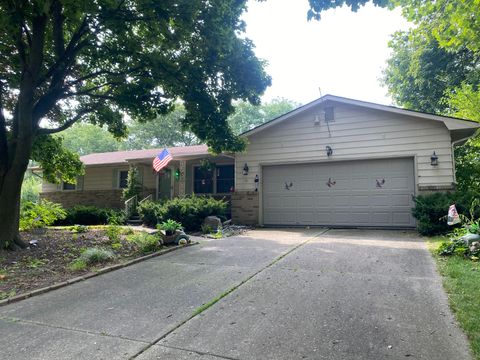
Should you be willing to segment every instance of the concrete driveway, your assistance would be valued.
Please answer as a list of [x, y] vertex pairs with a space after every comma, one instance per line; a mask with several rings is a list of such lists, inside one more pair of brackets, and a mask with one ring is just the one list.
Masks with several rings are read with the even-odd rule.
[[447, 304], [447, 299], [431, 258], [423, 242], [410, 232], [394, 231], [305, 229], [254, 230], [244, 236], [210, 241], [156, 258], [39, 296], [0, 308], [0, 346], [2, 359], [199, 359], [204, 360], [227, 359], [470, 359], [466, 338], [457, 326]]

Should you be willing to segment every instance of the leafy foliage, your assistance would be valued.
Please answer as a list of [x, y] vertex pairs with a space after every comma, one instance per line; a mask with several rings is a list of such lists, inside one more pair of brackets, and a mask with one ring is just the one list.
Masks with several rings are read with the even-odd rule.
[[117, 151], [122, 143], [117, 139], [103, 127], [96, 126], [86, 123], [78, 123], [66, 130], [59, 135], [63, 138], [63, 146], [73, 152], [80, 155], [80, 156], [93, 153]]
[[169, 200], [162, 204], [154, 202], [146, 202], [141, 205], [139, 211], [142, 220], [146, 225], [153, 226], [169, 219], [181, 223], [185, 229], [191, 231], [200, 230], [205, 217], [213, 215], [224, 217], [226, 213], [227, 206], [227, 202], [223, 200], [217, 200], [211, 197], [194, 195], [181, 198], [177, 198]]
[[66, 213], [60, 204], [53, 203], [46, 200], [43, 200], [37, 203], [26, 201], [22, 203], [20, 213], [20, 230], [29, 230], [35, 228], [42, 228], [51, 225], [58, 220], [65, 219]]
[[27, 171], [24, 180], [22, 184], [21, 201], [23, 202], [28, 201], [35, 203], [39, 201], [39, 196], [41, 189], [42, 185], [41, 178], [35, 175], [31, 171]]
[[[471, 205], [477, 195], [473, 192], [454, 192], [452, 193], [436, 193], [425, 195], [420, 195], [415, 198], [415, 208], [411, 210], [413, 215], [417, 221], [417, 229], [420, 234], [430, 236], [440, 234], [445, 234], [452, 230], [452, 227], [447, 225], [446, 216], [450, 205], [455, 204], [459, 214], [470, 214]], [[477, 208], [471, 216], [480, 217], [480, 212]]]
[[125, 200], [129, 199], [134, 196], [138, 196], [141, 192], [142, 188], [141, 184], [139, 180], [139, 175], [138, 168], [134, 165], [130, 165], [127, 178], [127, 186], [123, 191], [122, 195]]
[[76, 183], [77, 176], [84, 174], [83, 164], [80, 160], [78, 155], [67, 149], [62, 144], [62, 140], [61, 138], [48, 135], [43, 135], [36, 138], [32, 148], [31, 158], [41, 164], [43, 178], [49, 182], [54, 183], [58, 183], [62, 181], [69, 183]]
[[127, 150], [153, 148], [157, 148], [173, 146], [187, 146], [199, 144], [198, 138], [192, 132], [185, 129], [182, 125], [186, 115], [186, 111], [183, 105], [176, 103], [175, 110], [170, 113], [163, 115], [158, 115], [154, 120], [147, 122], [132, 122], [129, 126], [127, 140], [121, 143], [120, 148]]
[[269, 102], [258, 105], [253, 105], [247, 102], [239, 102], [235, 104], [235, 111], [228, 119], [229, 124], [235, 134], [240, 134], [273, 119], [290, 111], [301, 105], [299, 104], [287, 99], [277, 98]]
[[67, 209], [65, 218], [55, 222], [56, 225], [101, 225], [110, 223], [110, 220], [112, 217], [121, 216], [121, 211], [105, 208], [100, 208], [93, 206], [77, 205], [77, 206]]
[[182, 224], [174, 220], [170, 219], [169, 219], [157, 225], [157, 228], [160, 230], [164, 230], [167, 234], [171, 233], [170, 234], [174, 233], [177, 230], [181, 230], [182, 228]]
[[[387, 67], [384, 71], [383, 82], [387, 87], [394, 101], [402, 106], [410, 109], [432, 113], [450, 113], [453, 104], [448, 102], [446, 97], [451, 90], [461, 86], [462, 82], [473, 83], [478, 82], [478, 73], [475, 69], [478, 59], [470, 50], [463, 48], [454, 51], [450, 51], [441, 47], [436, 39], [417, 28], [415, 29], [407, 31], [395, 33], [388, 46], [392, 49], [392, 54], [387, 63]], [[458, 109], [462, 106], [458, 101], [455, 105]]]
[[143, 231], [142, 232], [138, 232], [127, 237], [127, 241], [129, 241], [135, 244], [141, 252], [145, 253], [149, 253], [154, 252], [160, 249], [161, 245], [158, 237]]

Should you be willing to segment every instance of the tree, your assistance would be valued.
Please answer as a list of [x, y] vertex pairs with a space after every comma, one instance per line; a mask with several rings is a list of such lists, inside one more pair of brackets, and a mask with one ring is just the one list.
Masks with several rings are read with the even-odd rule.
[[450, 111], [451, 105], [448, 101], [448, 94], [465, 83], [477, 83], [480, 73], [478, 69], [478, 57], [471, 51], [465, 47], [454, 50], [447, 50], [441, 47], [436, 39], [422, 29], [416, 28], [408, 31], [395, 33], [388, 46], [392, 49], [392, 55], [388, 60], [384, 75], [383, 82], [387, 87], [394, 101], [405, 108], [432, 113], [444, 114]]
[[118, 151], [120, 145], [120, 139], [115, 139], [112, 134], [102, 127], [97, 126], [85, 123], [78, 123], [66, 130], [59, 135], [63, 140], [63, 146], [75, 153], [81, 156], [92, 153]]
[[[79, 161], [62, 149], [61, 142], [50, 136], [68, 128], [78, 121], [86, 121], [95, 125], [104, 126], [117, 138], [125, 133], [125, 114], [134, 119], [148, 120], [171, 111], [177, 98], [183, 101], [187, 113], [181, 124], [217, 152], [224, 150], [241, 150], [245, 142], [234, 136], [225, 119], [233, 110], [232, 101], [237, 98], [259, 104], [259, 96], [270, 83], [270, 79], [263, 70], [264, 63], [255, 57], [252, 42], [243, 37], [245, 24], [240, 18], [245, 10], [246, 0], [177, 0], [167, 1], [145, 0], [100, 0], [95, 2], [56, 0], [7, 1], [1, 0], [0, 6], [0, 154], [0, 248], [16, 245], [22, 246], [18, 231], [20, 190], [23, 178], [30, 158], [39, 161], [43, 169], [51, 170], [54, 165], [48, 163], [53, 158], [56, 165], [64, 165], [60, 172], [51, 172], [57, 182], [63, 175], [67, 181], [78, 168]], [[63, 164], [58, 161], [58, 154], [66, 155], [68, 160]], [[49, 153], [38, 152], [35, 148], [48, 148]], [[75, 165], [67, 169], [66, 164]]]
[[281, 98], [276, 98], [269, 102], [258, 105], [253, 105], [247, 102], [238, 102], [235, 106], [235, 111], [228, 119], [229, 124], [235, 134], [240, 134], [266, 122], [286, 113], [301, 105], [290, 100]]
[[191, 131], [185, 130], [182, 126], [182, 122], [184, 121], [186, 114], [185, 108], [180, 104], [176, 104], [174, 111], [165, 115], [160, 115], [154, 120], [146, 122], [132, 122], [128, 128], [128, 136], [125, 141], [119, 146], [123, 149], [128, 150], [165, 147], [174, 146], [186, 146], [198, 144], [199, 140]]

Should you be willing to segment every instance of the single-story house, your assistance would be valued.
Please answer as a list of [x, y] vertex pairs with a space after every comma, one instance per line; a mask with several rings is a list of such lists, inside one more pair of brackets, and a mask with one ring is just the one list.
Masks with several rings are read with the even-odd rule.
[[[127, 151], [87, 155], [80, 158], [86, 164], [86, 172], [76, 185], [44, 183], [42, 196], [65, 205], [83, 204], [122, 207], [121, 190], [125, 185], [129, 163], [139, 166], [144, 196], [150, 195], [158, 199], [193, 194], [210, 194], [231, 198], [233, 220], [238, 223], [293, 226], [298, 225], [361, 226], [408, 228], [416, 225], [410, 211], [414, 204], [411, 196], [429, 192], [454, 190], [455, 184], [454, 146], [464, 142], [478, 130], [479, 123], [329, 95], [316, 100], [242, 134], [248, 141], [247, 150], [242, 153], [212, 156], [204, 145], [170, 148], [173, 159], [165, 170], [157, 175], [152, 169], [152, 160], [162, 149]], [[205, 171], [205, 159], [216, 165], [213, 170]]]

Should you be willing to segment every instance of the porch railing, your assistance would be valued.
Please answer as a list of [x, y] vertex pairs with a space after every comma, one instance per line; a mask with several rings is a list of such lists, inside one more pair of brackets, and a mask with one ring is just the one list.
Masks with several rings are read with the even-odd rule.
[[142, 204], [142, 203], [147, 201], [151, 201], [153, 200], [153, 196], [154, 195], [150, 194], [149, 195], [144, 198], [145, 199], [140, 200], [138, 204]]
[[137, 195], [134, 195], [134, 196], [130, 198], [125, 201], [125, 214], [127, 218], [127, 219], [131, 217], [134, 212], [136, 211], [138, 203], [138, 199]]

